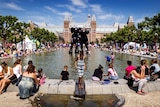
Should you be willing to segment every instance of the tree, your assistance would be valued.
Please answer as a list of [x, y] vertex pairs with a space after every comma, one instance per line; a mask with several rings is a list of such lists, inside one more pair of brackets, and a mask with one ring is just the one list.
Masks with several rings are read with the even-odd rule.
[[52, 42], [53, 43], [59, 39], [55, 36], [55, 34], [51, 32], [48, 31], [48, 30], [37, 28], [33, 28], [35, 29], [31, 31], [31, 34], [33, 38], [34, 39], [38, 40], [40, 43], [41, 45], [41, 43], [46, 44], [48, 42]]
[[12, 32], [11, 32], [13, 27], [18, 20], [16, 17], [12, 16], [0, 16], [0, 33], [1, 37], [3, 40], [3, 48], [5, 46], [6, 42], [7, 39], [12, 36]]

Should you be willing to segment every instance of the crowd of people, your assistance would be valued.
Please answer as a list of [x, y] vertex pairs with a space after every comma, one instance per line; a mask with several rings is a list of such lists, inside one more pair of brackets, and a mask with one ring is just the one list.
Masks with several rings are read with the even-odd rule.
[[[85, 69], [86, 69], [85, 58], [83, 50], [79, 51], [79, 54], [77, 54], [77, 57], [75, 59], [75, 67], [77, 70], [77, 74], [78, 78], [75, 83], [75, 89], [73, 97], [72, 95], [71, 98], [79, 100], [84, 99], [86, 94], [85, 87], [85, 83], [83, 78]], [[68, 69], [68, 66], [66, 65], [64, 65], [64, 69], [62, 71], [60, 75], [60, 80], [68, 80], [69, 78], [69, 73], [67, 69]]]
[[127, 61], [128, 66], [127, 66], [125, 70], [126, 72], [124, 78], [128, 80], [128, 85], [132, 87], [136, 87], [138, 88], [137, 93], [137, 94], [144, 95], [145, 93], [143, 89], [145, 86], [148, 80], [149, 81], [154, 81], [158, 79], [159, 77], [160, 79], [160, 67], [158, 63], [157, 64], [157, 59], [153, 59], [152, 58], [151, 63], [150, 67], [146, 59], [142, 59], [139, 66], [135, 67], [137, 66], [132, 65], [132, 61]]
[[26, 50], [22, 49], [18, 49], [17, 50], [16, 45], [13, 44], [13, 45], [5, 47], [5, 48], [1, 46], [0, 47], [0, 59], [9, 58], [17, 57], [15, 58], [17, 58], [21, 56], [26, 56], [32, 54], [36, 54], [44, 52], [48, 52], [53, 50], [57, 48], [56, 46], [47, 46], [37, 49], [24, 49]]
[[41, 68], [38, 69], [38, 71], [36, 71], [36, 68], [31, 60], [28, 61], [28, 65], [25, 66], [23, 70], [22, 64], [22, 60], [21, 59], [17, 59], [14, 63], [12, 67], [8, 65], [5, 61], [1, 63], [0, 70], [0, 94], [4, 93], [9, 85], [12, 84], [18, 87], [19, 91], [20, 92], [16, 95], [20, 97], [20, 99], [24, 99], [28, 98], [38, 91], [40, 85], [43, 84], [44, 84], [46, 76], [43, 73], [43, 69]]
[[[46, 77], [44, 73], [42, 68], [39, 68], [37, 71], [36, 68], [31, 60], [28, 61], [28, 65], [22, 67], [22, 63], [21, 59], [17, 59], [14, 63], [12, 67], [7, 64], [6, 62], [2, 62], [0, 68], [0, 94], [1, 94], [6, 91], [7, 88], [11, 83], [17, 86], [19, 90], [18, 96], [22, 99], [28, 98], [38, 91], [40, 85], [45, 83], [45, 79]], [[144, 90], [143, 90], [148, 80], [149, 81], [154, 81], [160, 78], [160, 67], [158, 63], [157, 64], [157, 59], [152, 59], [151, 61], [151, 65], [148, 64], [147, 60], [143, 59], [141, 61], [139, 66], [136, 66], [132, 65], [132, 61], [128, 60], [127, 63], [128, 66], [124, 69], [125, 71], [124, 80], [125, 78], [128, 82], [129, 87], [137, 87], [137, 94], [141, 95], [145, 95], [146, 94]], [[84, 76], [86, 68], [85, 57], [84, 52], [82, 49], [77, 55], [75, 59], [75, 67], [77, 71], [77, 79], [75, 83], [75, 89], [74, 94], [72, 98], [80, 98], [84, 99], [86, 94]], [[120, 79], [119, 78], [118, 74], [116, 71], [114, 67], [114, 63], [115, 57], [114, 53], [112, 52], [110, 56], [105, 56], [106, 60], [106, 64], [108, 65], [108, 70], [107, 68], [106, 73], [104, 73], [104, 69], [102, 65], [100, 63], [99, 65], [94, 71], [91, 79], [94, 81], [104, 81], [104, 76], [107, 76], [109, 81], [116, 80]], [[68, 67], [69, 66], [65, 65], [61, 73], [60, 74], [60, 80], [65, 81], [65, 80], [69, 80], [69, 76]]]
[[[149, 64], [146, 59], [142, 59], [139, 63], [139, 66], [135, 66], [133, 65], [131, 60], [127, 60], [127, 66], [124, 70], [125, 72], [124, 79], [126, 79], [129, 87], [135, 87], [137, 88], [136, 93], [140, 95], [145, 95], [146, 93], [144, 90], [144, 88], [147, 82], [150, 81], [154, 81], [160, 78], [160, 67], [158, 63], [157, 64], [157, 59], [152, 59], [149, 67]], [[94, 71], [91, 79], [94, 81], [106, 81], [107, 85], [109, 82], [107, 81], [118, 80], [119, 78], [118, 74], [116, 71], [114, 67], [114, 60], [115, 56], [113, 52], [112, 52], [110, 56], [105, 56], [106, 60], [106, 64], [108, 65], [108, 70], [107, 68], [106, 73], [104, 73], [104, 69], [102, 65], [100, 63], [99, 65]], [[85, 57], [83, 51], [80, 51], [80, 52], [75, 60], [75, 67], [77, 68], [78, 78], [75, 85], [75, 95], [73, 96], [78, 96], [76, 92], [79, 92], [78, 89], [82, 89], [78, 85], [79, 82], [81, 84], [80, 80], [81, 82], [83, 79], [84, 72], [86, 68], [85, 59]], [[61, 73], [61, 79], [64, 80], [68, 80], [69, 78], [69, 73], [65, 67], [64, 65], [64, 69], [65, 70], [61, 71], [66, 73]], [[109, 78], [107, 80], [103, 78], [106, 76]], [[83, 83], [83, 87], [86, 87], [85, 86], [84, 80]], [[68, 78], [66, 79], [62, 79], [62, 77]], [[113, 83], [118, 83], [117, 81]], [[85, 92], [85, 90], [82, 91]], [[80, 94], [79, 96], [81, 97]], [[86, 88], [82, 88], [84, 89]], [[65, 72], [66, 71], [68, 72]]]

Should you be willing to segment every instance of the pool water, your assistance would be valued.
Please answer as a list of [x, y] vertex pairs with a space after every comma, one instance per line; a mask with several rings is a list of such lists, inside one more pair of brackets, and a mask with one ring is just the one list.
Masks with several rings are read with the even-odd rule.
[[119, 100], [115, 94], [98, 95], [86, 95], [86, 98], [83, 100], [76, 100], [69, 97], [72, 95], [60, 95], [50, 94], [46, 94], [38, 98], [35, 98], [35, 100], [34, 107], [62, 107], [115, 107], [117, 103]]

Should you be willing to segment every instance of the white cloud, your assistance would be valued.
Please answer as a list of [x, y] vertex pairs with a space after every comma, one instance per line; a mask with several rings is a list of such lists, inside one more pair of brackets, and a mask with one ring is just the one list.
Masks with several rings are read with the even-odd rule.
[[59, 12], [58, 15], [66, 16], [71, 15], [73, 15], [69, 12]]
[[48, 6], [45, 6], [45, 8], [56, 14], [58, 13], [58, 11]]
[[86, 3], [82, 0], [69, 0], [71, 1], [73, 5], [79, 6], [83, 8], [86, 8], [87, 7]]
[[102, 9], [100, 5], [96, 4], [92, 5], [90, 5], [90, 6], [95, 13], [101, 13], [102, 11]]
[[61, 7], [69, 9], [71, 11], [78, 13], [83, 12], [79, 9], [74, 7], [74, 6], [66, 4], [67, 5], [58, 5], [56, 6], [63, 8]]
[[135, 22], [136, 23], [138, 23], [144, 21], [144, 18], [138, 18], [140, 19], [136, 19]]
[[7, 8], [15, 10], [25, 10], [23, 8], [19, 6], [12, 2], [10, 3], [4, 3], [0, 4], [0, 7], [5, 8]]
[[72, 13], [65, 11], [67, 12], [60, 12], [57, 10], [48, 6], [45, 6], [45, 8], [49, 10], [55, 14], [63, 16], [67, 16], [65, 15], [69, 16], [67, 15], [72, 15]]
[[77, 13], [80, 13], [81, 11], [81, 10], [74, 7], [70, 5], [66, 5], [66, 6], [68, 9]]
[[122, 15], [117, 15], [109, 14], [106, 14], [98, 16], [98, 19], [105, 20], [111, 19], [115, 19], [116, 21], [121, 20], [125, 17]]
[[[28, 19], [41, 26], [45, 24], [43, 23], [45, 23], [50, 26], [55, 26], [53, 25], [58, 24], [56, 23], [54, 24], [50, 22], [55, 22], [55, 20], [59, 20], [60, 19], [56, 19], [52, 17], [54, 16], [46, 15], [48, 16], [42, 16], [38, 15], [36, 16], [28, 16]], [[58, 22], [59, 21], [57, 21], [57, 22]]]

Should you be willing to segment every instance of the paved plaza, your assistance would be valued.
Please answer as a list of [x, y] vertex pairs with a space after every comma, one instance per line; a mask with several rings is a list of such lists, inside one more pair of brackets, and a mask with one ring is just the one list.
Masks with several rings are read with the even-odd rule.
[[[88, 91], [87, 89], [91, 88], [90, 89], [94, 86], [95, 88], [100, 89], [101, 88], [105, 86], [107, 91], [104, 93], [117, 93], [115, 94], [122, 96], [125, 100], [125, 105], [124, 103], [123, 107], [160, 107], [160, 87], [156, 87], [155, 84], [159, 86], [160, 86], [160, 81], [152, 82], [153, 83], [148, 83], [146, 88], [147, 94], [145, 95], [139, 95], [137, 94], [133, 91], [128, 89], [125, 85], [125, 80], [121, 80], [120, 79], [119, 84], [117, 84], [109, 83], [111, 84], [101, 85], [101, 87], [99, 83], [96, 83], [92, 82], [89, 80], [87, 81], [86, 82], [86, 91], [90, 94], [93, 94], [94, 92], [95, 91], [90, 91], [93, 93], [89, 93], [89, 89]], [[18, 92], [18, 88], [16, 86], [10, 85], [7, 91], [7, 92], [4, 93], [0, 95], [0, 107], [32, 107], [31, 102], [31, 100], [33, 100], [35, 96], [32, 97], [28, 99], [22, 100], [17, 96], [16, 96]], [[50, 80], [47, 80], [46, 84], [45, 84], [40, 88], [39, 92], [45, 91], [44, 90], [44, 86], [45, 88], [47, 84], [50, 84], [50, 88], [46, 88], [45, 92], [42, 93], [54, 93], [56, 88], [53, 88], [53, 86], [60, 80], [54, 80], [48, 79]], [[59, 87], [59, 91], [56, 92], [60, 92], [60, 89], [65, 88], [67, 84], [69, 88], [73, 88], [69, 86], [72, 84], [73, 80], [71, 80], [67, 82], [68, 81], [66, 81], [59, 84], [63, 84], [64, 87]], [[126, 91], [122, 91], [124, 89], [122, 88], [126, 87]], [[98, 86], [96, 87], [95, 86], [95, 84], [99, 85], [100, 87], [98, 88]], [[89, 84], [87, 88], [87, 82], [91, 84], [90, 85]], [[107, 88], [107, 86], [109, 87], [109, 85], [113, 88]], [[68, 88], [69, 91], [73, 90]], [[52, 84], [49, 83], [53, 82], [52, 83]], [[67, 90], [66, 93], [67, 95]], [[122, 90], [120, 91], [118, 90]], [[99, 90], [98, 92], [100, 92]], [[118, 86], [119, 85], [121, 86]], [[102, 92], [101, 93], [102, 95]]]

